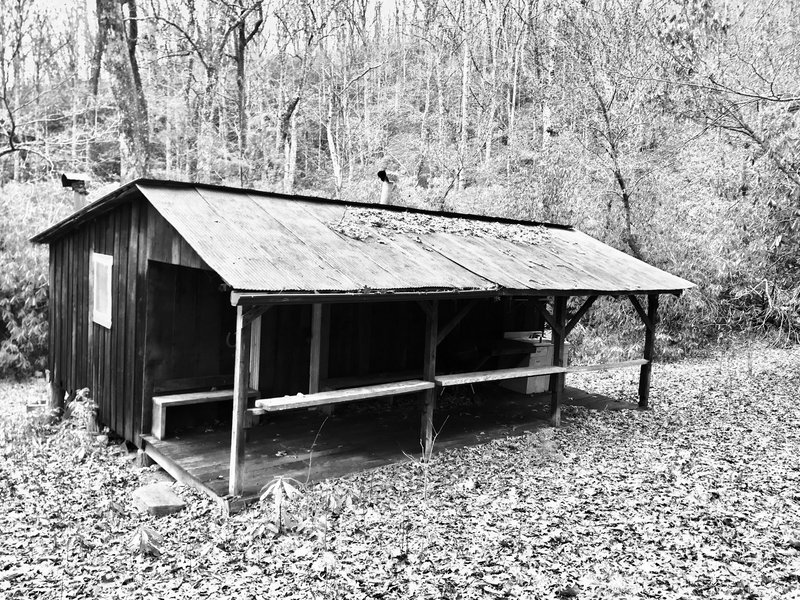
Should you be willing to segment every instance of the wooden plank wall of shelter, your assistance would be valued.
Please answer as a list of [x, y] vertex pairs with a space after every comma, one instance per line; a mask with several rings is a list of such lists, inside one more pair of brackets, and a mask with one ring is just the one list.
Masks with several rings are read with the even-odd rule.
[[[147, 266], [150, 259], [196, 268], [208, 268], [205, 264], [168, 223], [143, 199], [135, 199], [99, 216], [50, 245], [50, 282], [49, 334], [54, 343], [50, 344], [49, 357], [54, 403], [59, 404], [65, 393], [88, 387], [98, 406], [98, 420], [136, 444], [142, 427], [142, 407]], [[112, 327], [108, 329], [93, 322], [91, 292], [91, 252], [113, 255], [112, 280]]]
[[[328, 305], [328, 358], [326, 383], [375, 375], [417, 371], [421, 374], [423, 359], [425, 317], [417, 303], [412, 301], [397, 302], [385, 301], [372, 303], [349, 303]], [[308, 392], [310, 360], [311, 322], [311, 305], [278, 305], [260, 317], [259, 391], [264, 398]], [[438, 365], [446, 371], [465, 367], [464, 361], [477, 361], [480, 357], [478, 347], [479, 341], [502, 337], [503, 328], [527, 326], [532, 329], [536, 322], [529, 320], [508, 320], [503, 312], [508, 302], [498, 302], [491, 299], [475, 301], [475, 306], [440, 346]], [[467, 301], [441, 300], [440, 305], [441, 322], [447, 323]]]

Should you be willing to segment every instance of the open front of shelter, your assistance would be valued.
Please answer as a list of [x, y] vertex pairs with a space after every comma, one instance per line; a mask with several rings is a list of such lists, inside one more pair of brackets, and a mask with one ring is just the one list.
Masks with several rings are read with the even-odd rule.
[[[547, 397], [548, 417], [557, 426], [568, 371], [630, 367], [640, 369], [639, 406], [647, 407], [659, 294], [679, 294], [693, 284], [616, 250], [570, 227], [203, 185], [138, 179], [80, 210], [32, 239], [50, 245], [50, 369], [54, 398], [87, 386], [98, 404], [99, 421], [145, 451], [174, 476], [213, 494], [248, 498], [292, 460], [264, 442], [290, 438], [313, 444], [324, 414], [359, 403], [395, 398], [406, 417], [386, 426], [412, 432], [425, 458], [432, 450], [437, 424], [436, 401], [443, 389], [485, 382], [528, 382]], [[571, 367], [564, 360], [566, 337], [599, 296], [627, 296], [642, 319], [645, 339], [643, 357], [622, 363]], [[232, 427], [225, 434], [183, 435], [220, 407], [231, 416]], [[342, 434], [367, 446], [378, 433], [377, 415]], [[514, 332], [550, 332], [539, 345]], [[337, 452], [331, 447], [318, 453], [320, 464]], [[581, 299], [573, 315], [566, 308], [570, 297]]]

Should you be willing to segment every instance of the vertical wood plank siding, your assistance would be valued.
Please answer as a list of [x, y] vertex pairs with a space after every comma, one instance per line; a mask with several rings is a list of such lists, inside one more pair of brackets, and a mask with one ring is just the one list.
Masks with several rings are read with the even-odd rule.
[[[202, 269], [209, 268], [167, 222], [141, 197], [113, 209], [52, 243], [50, 247], [49, 334], [51, 338], [49, 364], [54, 386], [72, 392], [87, 386], [98, 405], [99, 421], [138, 445], [142, 428], [149, 430], [149, 423], [142, 423], [143, 415], [150, 413], [143, 409], [144, 384], [145, 336], [148, 260], [154, 260]], [[112, 255], [112, 325], [110, 330], [93, 322], [91, 311], [91, 252]]]
[[[135, 291], [136, 317], [134, 326], [135, 334], [133, 362], [142, 370], [135, 374], [133, 385], [133, 401], [131, 406], [134, 436], [133, 443], [140, 444], [139, 435], [144, 432], [149, 431], [152, 389], [146, 389], [145, 370], [145, 351], [148, 290], [147, 289], [147, 276], [148, 204], [141, 204], [139, 210], [136, 241], [130, 245], [138, 250], [135, 265], [136, 270], [135, 277], [136, 284]], [[147, 411], [143, 410], [143, 405], [146, 401]], [[143, 422], [144, 415], [147, 415], [147, 421]]]

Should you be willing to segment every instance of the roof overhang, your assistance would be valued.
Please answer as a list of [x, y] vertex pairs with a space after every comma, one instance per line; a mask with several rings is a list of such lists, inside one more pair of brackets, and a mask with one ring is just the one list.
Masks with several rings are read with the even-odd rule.
[[512, 290], [499, 288], [491, 290], [414, 290], [368, 291], [356, 293], [324, 293], [282, 292], [274, 293], [233, 290], [230, 294], [231, 305], [244, 307], [297, 304], [325, 304], [348, 303], [404, 301], [420, 301], [436, 299], [473, 299], [506, 297], [521, 298], [602, 296], [615, 298], [633, 295], [671, 295], [679, 297], [687, 290], [681, 289], [674, 289], [631, 291], [586, 290], [577, 289], [573, 290], [544, 289], [540, 290]]

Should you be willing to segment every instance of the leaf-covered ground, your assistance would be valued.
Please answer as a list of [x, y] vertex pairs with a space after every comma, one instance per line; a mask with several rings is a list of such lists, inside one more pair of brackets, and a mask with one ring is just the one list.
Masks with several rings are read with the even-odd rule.
[[[800, 350], [761, 349], [694, 362], [655, 366], [651, 411], [566, 408], [561, 429], [548, 429], [479, 446], [440, 453], [427, 468], [413, 461], [315, 485], [283, 503], [285, 524], [291, 531], [275, 536], [274, 501], [226, 520], [213, 502], [182, 485], [174, 488], [189, 504], [183, 513], [158, 519], [140, 515], [130, 506], [131, 491], [158, 474], [135, 466], [124, 446], [106, 446], [74, 427], [37, 428], [25, 418], [22, 403], [41, 393], [41, 383], [0, 384], [3, 419], [0, 435], [0, 598], [495, 598], [800, 598]], [[634, 401], [633, 374], [621, 372], [570, 379], [570, 384]]]

